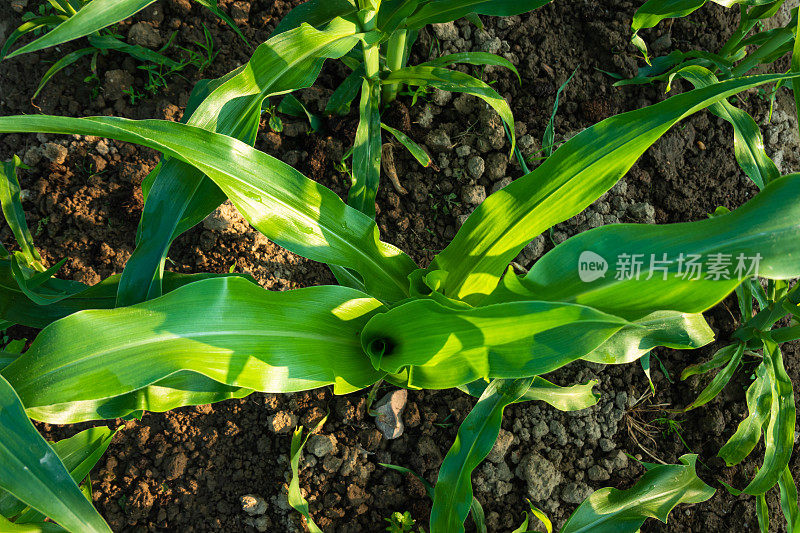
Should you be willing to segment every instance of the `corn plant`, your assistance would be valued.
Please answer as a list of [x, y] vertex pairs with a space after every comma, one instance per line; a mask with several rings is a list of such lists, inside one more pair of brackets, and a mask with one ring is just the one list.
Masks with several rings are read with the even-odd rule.
[[[148, 64], [145, 68], [151, 76], [161, 77], [161, 84], [166, 85], [165, 76], [183, 70], [188, 64], [195, 64], [202, 70], [207, 64], [194, 52], [188, 51], [190, 58], [186, 61], [176, 61], [162, 54], [171, 44], [176, 32], [158, 52], [139, 45], [128, 44], [112, 31], [107, 28], [133, 15], [156, 1], [128, 0], [48, 0], [49, 12], [41, 10], [40, 14], [29, 17], [8, 37], [0, 50], [0, 60], [60, 45], [81, 37], [88, 37], [89, 46], [69, 53], [58, 59], [43, 76], [32, 98], [36, 98], [48, 81], [59, 72], [84, 57], [91, 56], [92, 75], [85, 80], [97, 79], [97, 66], [98, 57], [112, 51], [122, 52]], [[245, 38], [228, 15], [221, 11], [214, 0], [196, 0], [225, 22], [247, 43]], [[29, 34], [37, 34], [43, 31], [48, 32], [33, 41], [12, 51], [11, 47], [22, 37]], [[210, 34], [206, 28], [204, 47], [210, 61], [213, 52], [209, 51]]]
[[[497, 438], [505, 406], [517, 401], [540, 400], [569, 411], [596, 403], [591, 383], [562, 388], [540, 377], [578, 359], [618, 365], [635, 361], [657, 346], [693, 350], [714, 340], [702, 314], [756, 274], [779, 285], [799, 275], [800, 174], [771, 179], [754, 199], [737, 210], [703, 221], [665, 226], [627, 224], [597, 228], [567, 240], [540, 259], [529, 272], [518, 276], [509, 265], [526, 244], [544, 231], [582, 211], [614, 185], [658, 138], [683, 118], [749, 88], [795, 78], [795, 74], [773, 74], [725, 80], [672, 97], [650, 107], [609, 118], [568, 140], [535, 170], [485, 199], [428, 268], [420, 268], [405, 252], [381, 240], [375, 220], [288, 165], [252, 147], [265, 99], [312, 85], [326, 59], [339, 59], [370, 37], [358, 17], [335, 17], [320, 30], [307, 23], [278, 34], [259, 47], [249, 62], [220, 79], [198, 83], [191, 95], [183, 123], [103, 117], [76, 118], [41, 115], [0, 117], [0, 133], [80, 134], [111, 138], [153, 148], [165, 156], [143, 184], [145, 203], [134, 252], [122, 273], [91, 287], [54, 277], [58, 266], [46, 269], [36, 254], [20, 205], [15, 161], [4, 166], [3, 212], [20, 246], [19, 252], [0, 251], [0, 320], [43, 329], [25, 352], [4, 354], [0, 375], [5, 437], [0, 448], [0, 489], [71, 531], [109, 531], [96, 511], [79, 498], [80, 488], [65, 464], [37, 441], [28, 418], [54, 424], [118, 418], [243, 397], [255, 391], [281, 393], [331, 386], [337, 395], [364, 389], [382, 380], [399, 387], [439, 389], [457, 387], [479, 398], [446, 457], [433, 490], [432, 532], [460, 532], [474, 501], [470, 476]], [[227, 198], [265, 237], [295, 253], [330, 266], [341, 284], [273, 293], [239, 275], [181, 275], [165, 272], [165, 254], [176, 237], [204, 219]], [[691, 456], [674, 470], [654, 469], [625, 497], [607, 488], [592, 496], [562, 531], [609, 530], [634, 532], [648, 515], [663, 518], [679, 502], [703, 501], [711, 491], [696, 478]], [[732, 276], [685, 277], [689, 254], [703, 273], [719, 267], [718, 256], [759, 258], [757, 268]], [[759, 474], [762, 488], [786, 475], [786, 455], [771, 455]], [[608, 260], [643, 256], [660, 258], [660, 263], [642, 264], [634, 277], [618, 259], [616, 276], [607, 275]], [[292, 440], [293, 459], [302, 447], [301, 433]], [[770, 357], [770, 369], [780, 375], [781, 358]], [[375, 80], [380, 87], [400, 81], [389, 76]], [[19, 512], [1, 514], [21, 526]], [[301, 498], [292, 504], [309, 513]]]
[[641, 51], [647, 64], [633, 79], [620, 81], [616, 85], [636, 84], [668, 80], [683, 67], [695, 65], [707, 68], [722, 79], [744, 76], [757, 66], [773, 63], [793, 50], [797, 27], [797, 8], [793, 8], [791, 21], [784, 26], [770, 30], [762, 30], [761, 25], [764, 20], [774, 16], [786, 0], [747, 1], [731, 0], [710, 0], [727, 8], [738, 6], [740, 13], [740, 23], [731, 36], [718, 51], [695, 50], [684, 52], [676, 49], [665, 56], [650, 58], [645, 42], [639, 34], [640, 30], [656, 27], [662, 20], [686, 17], [706, 4], [709, 0], [689, 0], [685, 2], [672, 2], [665, 0], [648, 0], [635, 13], [632, 23], [633, 34], [631, 42]]
[[[524, 13], [547, 4], [550, 0], [497, 1], [477, 0], [310, 0], [297, 7], [284, 18], [275, 30], [275, 36], [306, 23], [319, 28], [329, 23], [336, 17], [355, 18], [365, 36], [360, 41], [361, 49], [352, 49], [340, 59], [352, 71], [331, 96], [325, 109], [326, 113], [347, 113], [360, 91], [359, 122], [352, 151], [352, 182], [347, 203], [370, 216], [375, 215], [375, 201], [380, 179], [382, 163], [382, 130], [390, 134], [413, 155], [422, 166], [427, 167], [433, 164], [428, 154], [404, 133], [381, 122], [381, 109], [393, 102], [404, 85], [471, 94], [482, 99], [498, 113], [510, 132], [513, 153], [515, 141], [513, 116], [509, 106], [496, 91], [486, 83], [467, 74], [446, 67], [455, 64], [488, 65], [505, 67], [520, 77], [513, 63], [503, 57], [483, 52], [463, 52], [436, 58], [418, 65], [408, 66], [411, 48], [418, 38], [419, 31], [429, 24], [448, 22], [467, 16], [474, 24], [483, 27], [478, 15], [509, 16]], [[394, 185], [400, 193], [406, 192], [398, 180]], [[387, 173], [396, 180], [393, 169]]]

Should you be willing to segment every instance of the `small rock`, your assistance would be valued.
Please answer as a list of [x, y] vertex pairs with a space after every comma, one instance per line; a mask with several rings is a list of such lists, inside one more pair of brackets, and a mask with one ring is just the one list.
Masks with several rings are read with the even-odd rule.
[[462, 158], [470, 155], [472, 151], [471, 147], [468, 145], [459, 145], [455, 150], [457, 156]]
[[17, 13], [22, 14], [28, 5], [28, 0], [11, 0], [10, 7]]
[[485, 171], [485, 162], [483, 158], [477, 155], [471, 157], [468, 161], [468, 171], [471, 176], [476, 179], [480, 179], [483, 175]]
[[628, 467], [628, 457], [621, 449], [614, 458], [613, 461], [613, 466], [614, 470], [620, 470]]
[[661, 53], [666, 51], [670, 49], [672, 45], [671, 37], [669, 33], [665, 33], [665, 34], [655, 40], [650, 44], [650, 48], [652, 52], [657, 53]]
[[436, 37], [441, 40], [446, 41], [451, 41], [455, 40], [459, 37], [458, 30], [454, 22], [448, 22], [444, 23], [440, 23], [432, 24], [431, 26]]
[[128, 33], [127, 39], [130, 44], [137, 45], [152, 49], [160, 47], [162, 43], [162, 38], [158, 30], [154, 28], [150, 25], [144, 22], [139, 22], [132, 25]]
[[532, 452], [524, 457], [520, 462], [516, 470], [516, 475], [527, 482], [528, 494], [533, 501], [543, 502], [549, 498], [553, 490], [559, 483], [561, 479], [561, 475], [554, 464], [535, 452]]
[[63, 164], [66, 160], [68, 153], [67, 147], [54, 143], [46, 143], [42, 148], [42, 155], [55, 164]]
[[241, 1], [237, 1], [233, 3], [230, 9], [230, 15], [234, 22], [238, 25], [244, 25], [248, 24], [251, 7], [249, 2]]
[[336, 448], [337, 440], [333, 435], [327, 435], [315, 434], [310, 437], [306, 446], [307, 450], [311, 453], [320, 458], [322, 458], [329, 454], [334, 452]]
[[527, 134], [517, 139], [517, 145], [521, 152], [525, 155], [530, 155], [539, 150], [538, 142], [536, 140], [532, 135]]
[[609, 473], [604, 468], [599, 465], [595, 464], [589, 468], [587, 473], [590, 480], [595, 481], [607, 481], [610, 477]]
[[40, 148], [33, 146], [27, 150], [23, 157], [23, 163], [29, 166], [35, 166], [41, 161], [42, 157], [42, 152]]
[[615, 447], [614, 442], [607, 438], [602, 438], [600, 439], [599, 440], [599, 445], [602, 451], [604, 452], [608, 452], [614, 449]]
[[513, 441], [514, 437], [512, 433], [502, 429], [501, 428], [498, 437], [493, 447], [487, 456], [486, 459], [492, 463], [500, 463], [505, 457]]
[[484, 186], [480, 185], [474, 185], [465, 188], [462, 194], [462, 198], [465, 203], [472, 205], [478, 205], [482, 203], [486, 198], [486, 191]]
[[406, 389], [399, 389], [388, 393], [375, 403], [372, 410], [376, 420], [376, 426], [387, 440], [395, 439], [401, 436], [404, 430], [404, 425], [402, 420], [402, 416], [407, 400], [408, 393]]
[[506, 178], [508, 162], [508, 158], [505, 154], [494, 152], [489, 155], [486, 164], [486, 174], [489, 179], [493, 181], [501, 180]]
[[296, 416], [286, 411], [281, 411], [273, 415], [268, 418], [268, 424], [271, 430], [276, 433], [281, 434], [287, 433], [296, 425], [297, 421]]
[[247, 229], [248, 225], [246, 221], [236, 209], [230, 201], [227, 201], [221, 205], [205, 219], [203, 221], [203, 227], [209, 230], [229, 234], [239, 234], [244, 233]]
[[95, 149], [97, 153], [103, 156], [108, 155], [109, 151], [109, 148], [106, 140], [102, 139], [96, 144]]
[[[541, 257], [544, 253], [546, 241], [544, 235], [539, 235], [524, 248], [523, 251], [524, 256], [529, 263], [531, 263]], [[549, 431], [544, 431], [544, 435]], [[540, 424], [544, 424], [542, 421]]]
[[242, 506], [242, 510], [251, 516], [263, 515], [266, 511], [268, 506], [264, 498], [260, 496], [251, 494], [240, 497], [240, 502]]
[[513, 179], [509, 177], [506, 177], [493, 184], [491, 191], [492, 194], [512, 183]]
[[268, 516], [261, 516], [254, 518], [249, 518], [244, 521], [245, 524], [250, 526], [254, 528], [258, 531], [262, 533], [269, 531], [272, 526], [272, 523]]
[[188, 462], [188, 458], [182, 451], [169, 457], [165, 463], [165, 476], [167, 480], [174, 480], [180, 478], [184, 473]]
[[593, 491], [583, 482], [571, 482], [565, 486], [561, 493], [561, 499], [567, 503], [578, 504], [582, 503]]
[[449, 150], [452, 145], [451, 140], [446, 131], [440, 129], [430, 132], [426, 137], [426, 143], [433, 151], [442, 152]]
[[134, 78], [131, 74], [124, 70], [110, 70], [105, 73], [105, 82], [103, 87], [104, 95], [107, 100], [117, 100], [123, 98], [126, 90], [130, 89], [134, 82]]
[[628, 209], [629, 214], [636, 220], [649, 223], [655, 223], [655, 210], [653, 206], [645, 202], [639, 202], [631, 205]]
[[447, 105], [450, 101], [452, 97], [452, 93], [448, 91], [440, 90], [442, 89], [435, 88], [432, 95], [431, 99], [433, 103], [441, 107]]

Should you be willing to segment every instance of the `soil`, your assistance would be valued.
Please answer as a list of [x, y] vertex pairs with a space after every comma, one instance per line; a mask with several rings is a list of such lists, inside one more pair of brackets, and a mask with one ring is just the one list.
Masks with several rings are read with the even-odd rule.
[[[379, 466], [386, 462], [410, 468], [432, 482], [459, 426], [476, 400], [456, 391], [410, 391], [404, 413], [405, 433], [398, 439], [386, 440], [366, 412], [366, 392], [337, 397], [326, 389], [289, 395], [254, 394], [246, 399], [146, 415], [140, 420], [107, 422], [125, 425], [93, 473], [95, 504], [116, 531], [304, 531], [302, 520], [287, 503], [290, 434], [297, 424], [310, 428], [330, 412], [320, 434], [331, 437], [304, 454], [300, 481], [316, 523], [327, 532], [382, 531], [391, 512], [408, 510], [419, 525], [426, 525], [432, 505], [418, 479]], [[716, 479], [742, 486], [759, 465], [761, 444], [746, 462], [728, 470], [714, 456], [746, 413], [744, 394], [751, 362], [714, 402], [681, 416], [678, 434], [655, 422], [665, 408], [683, 407], [693, 400], [709, 378], [676, 379], [686, 365], [708, 358], [736, 327], [735, 303], [730, 299], [706, 314], [720, 341], [695, 352], [655, 351], [668, 375], [653, 369], [656, 397], [634, 406], [650, 387], [639, 367], [610, 367], [577, 362], [548, 377], [564, 386], [597, 378], [602, 398], [595, 408], [565, 414], [538, 402], [507, 408], [498, 449], [473, 475], [476, 496], [483, 505], [489, 531], [510, 531], [520, 524], [528, 497], [560, 526], [585, 496], [602, 486], [629, 488], [644, 471], [635, 458], [675, 463], [683, 453], [700, 453], [699, 475], [718, 489], [711, 501], [674, 510], [667, 525], [648, 519], [642, 531], [757, 531], [753, 498], [729, 496]], [[616, 113], [643, 107], [666, 98], [661, 86], [615, 88], [604, 70], [630, 77], [638, 66], [636, 52], [628, 45], [629, 24], [638, 2], [559, 0], [525, 16], [484, 20], [484, 31], [463, 22], [423, 31], [412, 53], [412, 64], [454, 51], [483, 50], [501, 53], [518, 65], [523, 84], [501, 68], [486, 68], [482, 74], [512, 104], [521, 148], [528, 156], [538, 151], [558, 87], [577, 69], [562, 96], [555, 123], [560, 140]], [[92, 284], [122, 270], [131, 252], [142, 206], [141, 181], [158, 161], [158, 153], [129, 144], [79, 136], [7, 135], [0, 139], [0, 158], [20, 154], [32, 168], [20, 174], [28, 220], [47, 264], [69, 257], [59, 276]], [[405, 152], [395, 150], [396, 170], [409, 194], [402, 195], [385, 183], [378, 196], [378, 221], [383, 239], [398, 245], [423, 266], [451, 239], [462, 221], [486, 195], [522, 174], [517, 162], [507, 159], [508, 146], [498, 117], [473, 98], [434, 91], [415, 104], [403, 95], [384, 120], [428, 146], [439, 170], [420, 168]], [[252, 51], [233, 31], [189, 0], [165, 0], [118, 25], [116, 33], [157, 47], [176, 31], [174, 44], [196, 50], [206, 25], [219, 55], [204, 72], [189, 66], [153, 95], [146, 91], [147, 76], [136, 61], [113, 52], [98, 59], [98, 82], [83, 82], [90, 72], [88, 58], [59, 73], [33, 102], [29, 101], [42, 75], [54, 60], [83, 45], [77, 42], [0, 63], [0, 115], [46, 113], [76, 116], [101, 115], [179, 120], [195, 81], [218, 77], [247, 61]], [[634, 166], [623, 181], [587, 211], [535, 240], [516, 261], [526, 268], [556, 243], [588, 227], [617, 222], [668, 223], [703, 219], [719, 205], [736, 208], [756, 193], [734, 161], [731, 127], [707, 112], [700, 112], [666, 134]], [[327, 267], [284, 251], [251, 228], [228, 203], [176, 241], [170, 252], [170, 269], [183, 272], [248, 272], [271, 291], [335, 282]], [[305, 123], [287, 116], [280, 135], [262, 123], [256, 147], [286, 161], [345, 197], [350, 179], [335, 169], [355, 131], [356, 115], [330, 119], [325, 133], [307, 133]], [[674, 48], [716, 50], [737, 23], [738, 12], [710, 4], [690, 17], [642, 33], [663, 54]], [[796, 169], [797, 127], [790, 95], [782, 92], [770, 124], [766, 121], [768, 106], [754, 90], [737, 99], [764, 127], [767, 148], [785, 174]], [[264, 0], [221, 2], [251, 43], [264, 42], [279, 19], [298, 1]], [[315, 88], [299, 92], [300, 99], [316, 112], [347, 72], [343, 65], [328, 63]], [[21, 21], [11, 6], [35, 1], [0, 4], [0, 41]], [[268, 507], [257, 522], [242, 510], [241, 496], [261, 497]], [[799, 346], [785, 345], [785, 358], [792, 381], [800, 386]], [[775, 491], [770, 494], [771, 531], [785, 531]], [[653, 440], [627, 429], [635, 418], [655, 425]], [[62, 438], [81, 428], [40, 425], [45, 436]], [[37, 331], [14, 326], [9, 335], [31, 339]], [[3, 244], [13, 242], [9, 228], [0, 231]], [[132, 106], [129, 88], [141, 98]], [[796, 452], [791, 469], [800, 471]], [[479, 75], [475, 67], [459, 67]]]

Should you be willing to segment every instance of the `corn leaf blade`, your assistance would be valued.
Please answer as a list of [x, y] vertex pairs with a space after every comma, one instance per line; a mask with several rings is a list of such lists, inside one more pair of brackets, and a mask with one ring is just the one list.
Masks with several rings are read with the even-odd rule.
[[111, 530], [81, 491], [53, 450], [41, 436], [26, 415], [20, 398], [7, 380], [0, 376], [0, 432], [2, 436], [0, 440], [0, 488], [8, 492], [49, 517], [71, 532], [97, 532], [110, 533]]
[[581, 504], [562, 529], [560, 533], [634, 533], [641, 527], [646, 518], [653, 517], [665, 522], [670, 511], [679, 504], [704, 502], [714, 495], [715, 490], [703, 482], [697, 475], [695, 470], [697, 455], [686, 455], [680, 457], [681, 465], [657, 465], [647, 471], [632, 488], [623, 491], [612, 488], [603, 488], [593, 493]]
[[498, 436], [505, 407], [519, 399], [531, 385], [532, 377], [514, 380], [494, 380], [486, 389], [472, 410], [461, 424], [455, 441], [443, 461], [435, 487], [433, 505], [430, 521], [430, 533], [464, 532], [464, 521], [469, 513], [473, 498], [471, 478], [472, 471], [482, 462], [491, 450]]

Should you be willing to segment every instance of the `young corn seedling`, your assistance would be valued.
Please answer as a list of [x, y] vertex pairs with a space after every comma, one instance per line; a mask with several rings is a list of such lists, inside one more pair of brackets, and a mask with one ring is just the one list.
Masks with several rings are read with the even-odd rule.
[[[340, 59], [368, 38], [358, 17], [335, 17], [320, 30], [306, 24], [279, 34], [260, 46], [247, 64], [220, 79], [198, 83], [190, 96], [184, 123], [104, 117], [74, 118], [43, 115], [0, 116], [0, 133], [38, 132], [106, 137], [154, 148], [165, 157], [143, 184], [145, 202], [134, 251], [123, 272], [91, 287], [55, 278], [56, 267], [40, 272], [32, 254], [0, 251], [0, 321], [43, 329], [28, 349], [0, 369], [3, 445], [0, 449], [0, 489], [72, 532], [110, 531], [69, 474], [65, 463], [43, 447], [29, 419], [61, 424], [119, 418], [242, 397], [256, 391], [281, 393], [331, 386], [337, 395], [368, 388], [381, 380], [399, 387], [439, 389], [457, 387], [480, 399], [460, 427], [434, 487], [430, 532], [462, 532], [467, 514], [481, 515], [472, 492], [471, 473], [489, 452], [498, 435], [505, 407], [514, 402], [538, 400], [569, 411], [595, 404], [591, 383], [561, 388], [541, 376], [579, 359], [606, 364], [632, 363], [657, 346], [694, 349], [713, 341], [713, 333], [701, 315], [756, 273], [779, 284], [800, 275], [796, 254], [800, 253], [800, 174], [771, 179], [754, 199], [737, 210], [702, 221], [664, 226], [623, 224], [594, 229], [567, 240], [541, 258], [527, 274], [517, 276], [509, 265], [529, 241], [586, 208], [613, 186], [654, 142], [681, 119], [749, 88], [795, 78], [795, 73], [727, 79], [603, 121], [568, 140], [536, 169], [484, 200], [427, 268], [420, 268], [405, 252], [381, 240], [375, 220], [283, 162], [253, 148], [264, 100], [312, 85], [326, 59]], [[164, 270], [171, 242], [212, 212], [226, 199], [264, 236], [290, 251], [329, 265], [341, 284], [270, 293], [242, 275], [178, 275]], [[694, 456], [685, 456], [681, 465], [654, 466], [630, 492], [602, 489], [589, 498], [562, 531], [636, 531], [648, 515], [663, 519], [677, 503], [703, 501], [713, 493], [694, 473]], [[4, 167], [3, 211], [20, 247], [33, 247], [15, 190], [15, 164]], [[758, 256], [757, 268], [720, 275], [719, 255], [740, 258], [746, 268]], [[775, 455], [759, 483], [785, 475], [786, 455]], [[703, 276], [688, 278], [686, 258], [691, 255]], [[0, 514], [21, 526], [20, 514], [0, 506]], [[293, 439], [292, 461], [302, 448], [302, 434]], [[443, 1], [426, 2], [423, 9], [463, 3]], [[399, 80], [378, 77], [378, 88]], [[772, 370], [779, 375], [778, 358], [770, 356]]]
[[[162, 54], [171, 44], [174, 34], [160, 50], [155, 51], [142, 46], [129, 44], [107, 28], [135, 14], [156, 0], [48, 0], [53, 13], [45, 13], [29, 18], [8, 36], [0, 51], [0, 60], [56, 46], [86, 36], [90, 46], [69, 53], [58, 59], [44, 75], [31, 99], [35, 99], [50, 79], [60, 71], [73, 64], [83, 57], [91, 56], [91, 67], [93, 75], [86, 80], [97, 78], [96, 64], [99, 56], [114, 51], [125, 53], [136, 59], [148, 63], [145, 67], [151, 69], [150, 78], [152, 83], [154, 74], [162, 86], [166, 85], [165, 76], [181, 70], [189, 64], [194, 64], [202, 71], [213, 59], [213, 45], [208, 30], [204, 27], [205, 43], [197, 43], [203, 50], [203, 54], [184, 49], [189, 55], [189, 60], [180, 63]], [[243, 40], [247, 41], [227, 14], [221, 11], [214, 0], [196, 0], [227, 23]], [[12, 46], [22, 37], [28, 34], [36, 35], [43, 30], [47, 30], [46, 34], [23, 46], [11, 51]]]
[[[481, 98], [497, 112], [511, 132], [512, 152], [515, 144], [513, 116], [509, 106], [496, 91], [483, 81], [462, 72], [446, 68], [454, 64], [489, 65], [506, 67], [520, 77], [514, 65], [503, 57], [483, 52], [458, 53], [436, 58], [416, 66], [408, 66], [411, 48], [418, 38], [419, 31], [429, 24], [448, 22], [467, 16], [477, 25], [482, 25], [477, 15], [508, 16], [527, 12], [547, 4], [549, 0], [496, 1], [480, 0], [311, 0], [297, 7], [284, 18], [275, 30], [275, 36], [306, 23], [319, 29], [339, 16], [355, 21], [363, 34], [358, 45], [340, 59], [352, 72], [332, 94], [326, 108], [327, 113], [347, 113], [353, 101], [359, 97], [359, 123], [353, 146], [352, 185], [347, 203], [371, 217], [375, 215], [375, 203], [382, 167], [400, 194], [407, 193], [397, 178], [391, 158], [384, 155], [381, 130], [386, 131], [408, 150], [423, 167], [430, 167], [433, 163], [429, 156], [416, 142], [400, 131], [381, 122], [381, 110], [395, 100], [404, 86], [413, 86], [422, 91], [432, 88], [470, 94]], [[413, 98], [415, 103], [420, 93], [415, 91]]]

